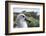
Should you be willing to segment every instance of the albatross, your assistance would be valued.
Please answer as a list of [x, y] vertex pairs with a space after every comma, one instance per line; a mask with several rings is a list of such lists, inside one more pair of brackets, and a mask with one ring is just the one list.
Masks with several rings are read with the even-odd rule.
[[16, 28], [27, 28], [28, 26], [26, 21], [27, 17], [23, 14], [19, 14], [18, 16], [17, 14], [16, 23]]

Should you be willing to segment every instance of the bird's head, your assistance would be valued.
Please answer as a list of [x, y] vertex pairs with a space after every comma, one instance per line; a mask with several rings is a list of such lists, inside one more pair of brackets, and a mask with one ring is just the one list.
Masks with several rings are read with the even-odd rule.
[[17, 17], [18, 20], [24, 21], [28, 20], [29, 22], [28, 17], [23, 14], [19, 14]]
[[19, 14], [17, 17], [18, 20], [24, 20], [28, 19], [27, 16], [26, 16], [23, 14]]

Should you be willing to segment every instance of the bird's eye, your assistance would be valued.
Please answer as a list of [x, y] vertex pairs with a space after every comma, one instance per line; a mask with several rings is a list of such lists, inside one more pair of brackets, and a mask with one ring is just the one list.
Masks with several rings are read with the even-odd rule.
[[23, 15], [22, 17], [24, 17]]

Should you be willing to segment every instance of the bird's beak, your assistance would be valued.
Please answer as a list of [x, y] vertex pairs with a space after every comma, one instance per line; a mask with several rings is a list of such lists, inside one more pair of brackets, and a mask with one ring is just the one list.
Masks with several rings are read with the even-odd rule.
[[29, 18], [27, 17], [26, 16], [25, 20], [31, 22]]

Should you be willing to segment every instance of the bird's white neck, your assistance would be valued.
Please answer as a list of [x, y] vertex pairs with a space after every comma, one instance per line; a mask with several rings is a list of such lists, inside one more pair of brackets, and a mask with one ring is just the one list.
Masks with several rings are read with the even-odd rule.
[[24, 28], [28, 27], [26, 21], [21, 21], [23, 20], [19, 21], [19, 23], [20, 27], [24, 27]]

